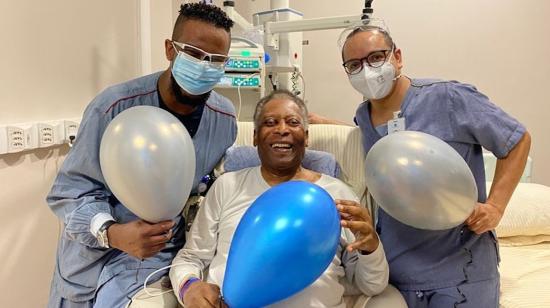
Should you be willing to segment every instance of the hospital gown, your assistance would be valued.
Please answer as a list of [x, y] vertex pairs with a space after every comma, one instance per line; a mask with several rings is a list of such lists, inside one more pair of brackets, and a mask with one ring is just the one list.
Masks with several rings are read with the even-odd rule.
[[[204, 278], [208, 282], [222, 287], [229, 250], [234, 233], [241, 218], [256, 198], [271, 187], [261, 176], [260, 167], [252, 167], [235, 172], [225, 173], [213, 185], [200, 209], [185, 246], [172, 262], [176, 265], [171, 269], [170, 276], [172, 284], [177, 291], [190, 276], [201, 277], [202, 271], [208, 267], [208, 275]], [[296, 294], [268, 307], [275, 308], [284, 308], [323, 307], [346, 308], [343, 298], [344, 293], [371, 296], [382, 292], [387, 285], [388, 269], [382, 244], [370, 255], [361, 255], [357, 251], [349, 252], [344, 247], [356, 239], [349, 229], [342, 228], [341, 239], [337, 252], [328, 268], [313, 284]], [[323, 188], [335, 199], [347, 199], [359, 202], [352, 190], [339, 180], [323, 174], [315, 183]], [[279, 270], [284, 274], [285, 268]]]

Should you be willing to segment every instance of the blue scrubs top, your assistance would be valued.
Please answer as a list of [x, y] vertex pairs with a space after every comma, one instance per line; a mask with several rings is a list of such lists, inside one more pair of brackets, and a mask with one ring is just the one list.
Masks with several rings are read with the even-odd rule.
[[[478, 190], [478, 202], [485, 202], [486, 196], [484, 167], [482, 153], [482, 147], [490, 151], [498, 158], [506, 157], [511, 149], [517, 144], [526, 131], [525, 127], [494, 104], [484, 95], [477, 91], [473, 86], [454, 81], [424, 80], [416, 79], [411, 81], [411, 85], [401, 105], [401, 111], [406, 123], [406, 130], [426, 132], [443, 140], [453, 147], [464, 159], [474, 175]], [[425, 290], [449, 287], [463, 283], [498, 278], [498, 246], [494, 231], [476, 235], [463, 224], [451, 229], [435, 231], [417, 229], [401, 223], [379, 208], [378, 213], [377, 230], [383, 243], [390, 268], [390, 282], [402, 290]], [[355, 120], [363, 133], [363, 144], [367, 153], [380, 138], [387, 133], [387, 129], [373, 127], [370, 117], [370, 104], [367, 100], [357, 108]]]
[[[179, 216], [175, 220], [174, 236], [167, 244], [165, 249], [153, 257], [141, 261], [116, 249], [105, 249], [100, 247], [98, 241], [90, 231], [90, 220], [99, 213], [110, 213], [120, 224], [139, 219], [116, 199], [108, 188], [102, 175], [99, 160], [99, 149], [102, 136], [107, 126], [114, 117], [123, 111], [134, 106], [146, 105], [159, 107], [157, 83], [162, 72], [159, 72], [107, 88], [92, 101], [85, 110], [75, 143], [63, 163], [47, 199], [49, 207], [64, 223], [64, 230], [59, 242], [56, 265], [52, 282], [50, 301], [57, 301], [61, 297], [73, 302], [83, 302], [93, 300], [98, 289], [109, 280], [118, 279], [117, 284], [124, 295], [131, 296], [138, 288], [148, 274], [161, 267], [168, 265], [179, 249], [183, 246], [185, 230], [183, 219]], [[202, 111], [200, 121], [193, 137], [196, 159], [196, 168], [192, 192], [196, 192], [199, 181], [204, 175], [209, 174], [235, 140], [237, 131], [234, 107], [228, 99], [216, 93], [212, 92]]]

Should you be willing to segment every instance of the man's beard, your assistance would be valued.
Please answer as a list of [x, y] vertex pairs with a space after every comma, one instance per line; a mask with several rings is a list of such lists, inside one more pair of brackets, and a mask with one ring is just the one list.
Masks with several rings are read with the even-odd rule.
[[187, 105], [192, 107], [196, 107], [202, 105], [204, 105], [210, 96], [211, 90], [203, 94], [190, 96], [192, 95], [182, 93], [182, 89], [179, 86], [172, 74], [170, 74], [171, 80], [171, 88], [172, 92], [176, 99], [177, 103], [184, 105]]

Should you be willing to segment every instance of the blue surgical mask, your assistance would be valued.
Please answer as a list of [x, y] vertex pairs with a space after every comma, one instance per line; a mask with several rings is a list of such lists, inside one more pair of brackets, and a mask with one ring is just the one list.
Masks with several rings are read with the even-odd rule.
[[183, 52], [178, 52], [178, 54], [172, 65], [172, 75], [180, 87], [188, 93], [192, 95], [200, 95], [205, 93], [211, 91], [224, 75], [224, 66], [213, 64], [208, 61], [201, 61]]

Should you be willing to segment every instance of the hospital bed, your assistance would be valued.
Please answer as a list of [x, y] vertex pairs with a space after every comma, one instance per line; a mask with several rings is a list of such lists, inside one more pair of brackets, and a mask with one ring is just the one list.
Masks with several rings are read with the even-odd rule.
[[[500, 308], [507, 308], [550, 307], [550, 295], [548, 291], [550, 284], [550, 187], [538, 184], [530, 183], [531, 168], [532, 164], [530, 160], [520, 183], [509, 204], [505, 215], [496, 231], [499, 238], [501, 261], [500, 265], [501, 281], [501, 293]], [[362, 201], [366, 206], [371, 206], [367, 201], [365, 188], [364, 163], [365, 154], [361, 142], [361, 133], [357, 127], [333, 125], [310, 125], [309, 132], [309, 149], [332, 153], [340, 166], [340, 178], [349, 184], [358, 195], [363, 197]], [[174, 307], [176, 301], [172, 294], [165, 294], [160, 298], [151, 298], [141, 291], [135, 298], [130, 308]], [[253, 140], [253, 124], [249, 122], [239, 122], [236, 146], [252, 146]], [[492, 178], [496, 159], [490, 154], [485, 154], [487, 178]], [[160, 282], [151, 285], [151, 292], [155, 293], [163, 289]], [[224, 172], [224, 163], [218, 167], [218, 172]]]
[[[550, 307], [550, 249], [550, 187], [539, 184], [531, 183], [532, 160], [529, 159], [526, 169], [501, 221], [496, 230], [499, 241], [501, 261], [499, 270], [501, 274], [501, 297], [500, 304], [502, 308]], [[324, 151], [332, 153], [340, 165], [341, 171], [341, 179], [348, 183], [359, 196], [363, 196], [363, 200], [366, 204], [365, 191], [364, 161], [365, 155], [361, 141], [361, 133], [357, 127], [330, 125], [310, 125], [309, 132], [309, 149]], [[236, 145], [252, 145], [253, 139], [253, 126], [251, 122], [240, 122], [237, 136]], [[492, 180], [496, 159], [492, 154], [486, 152], [484, 156], [487, 179]]]

